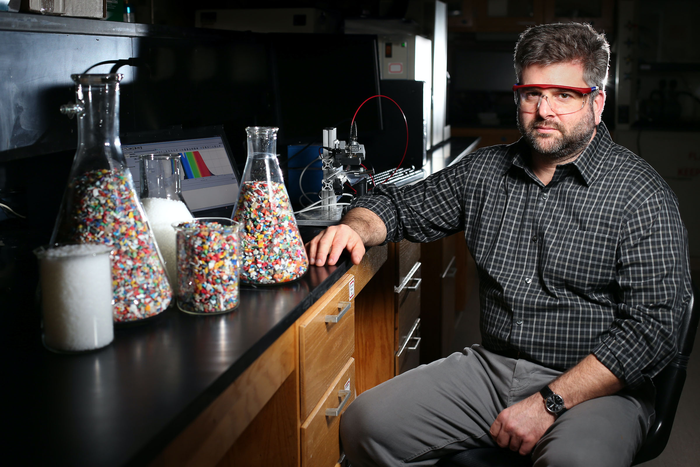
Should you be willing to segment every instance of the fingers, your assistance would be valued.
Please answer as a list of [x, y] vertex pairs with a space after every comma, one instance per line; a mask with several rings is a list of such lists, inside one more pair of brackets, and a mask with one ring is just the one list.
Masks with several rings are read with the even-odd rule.
[[489, 431], [491, 436], [499, 447], [508, 449], [512, 451], [517, 452], [521, 455], [528, 455], [539, 440], [546, 429], [551, 423], [545, 426], [518, 418], [514, 410], [520, 406], [516, 405], [501, 412], [492, 425]]
[[499, 447], [504, 448], [511, 448], [511, 443], [516, 443], [515, 438], [512, 438], [499, 419], [498, 417], [492, 425], [490, 429], [490, 434]]
[[307, 250], [310, 264], [318, 266], [331, 265], [335, 265], [343, 251], [347, 249], [354, 264], [359, 264], [365, 252], [364, 244], [358, 234], [351, 228], [346, 225], [330, 226], [318, 235], [307, 244]]
[[493, 423], [490, 429], [490, 434], [498, 446], [502, 448], [506, 448], [515, 452], [519, 452], [522, 456], [527, 454], [531, 451], [529, 450], [524, 451], [528, 444], [525, 441], [512, 426], [508, 426], [508, 423], [501, 418], [505, 418], [502, 413]]

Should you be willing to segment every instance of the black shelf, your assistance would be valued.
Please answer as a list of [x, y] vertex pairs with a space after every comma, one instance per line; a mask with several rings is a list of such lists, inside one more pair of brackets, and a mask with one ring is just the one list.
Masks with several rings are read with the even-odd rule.
[[639, 72], [700, 72], [700, 63], [670, 63], [658, 62], [656, 63], [639, 63]]

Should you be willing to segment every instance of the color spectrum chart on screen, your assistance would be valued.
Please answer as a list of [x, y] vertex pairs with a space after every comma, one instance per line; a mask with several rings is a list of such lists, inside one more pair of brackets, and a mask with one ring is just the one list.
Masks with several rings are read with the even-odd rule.
[[122, 145], [122, 149], [127, 159], [127, 164], [131, 171], [138, 191], [140, 183], [138, 159], [140, 155], [175, 153], [179, 154], [183, 174], [182, 185], [182, 193], [189, 209], [193, 212], [225, 206], [234, 204], [238, 195], [239, 181], [221, 137], [208, 137], [193, 139]]

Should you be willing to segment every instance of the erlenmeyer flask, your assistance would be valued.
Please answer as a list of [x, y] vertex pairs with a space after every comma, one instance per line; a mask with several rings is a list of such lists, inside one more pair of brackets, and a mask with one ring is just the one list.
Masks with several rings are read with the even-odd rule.
[[61, 111], [70, 116], [78, 116], [78, 146], [52, 237], [51, 243], [73, 244], [98, 243], [112, 246], [113, 315], [115, 323], [133, 322], [154, 316], [167, 309], [171, 301], [172, 294], [158, 249], [135, 190], [132, 177], [121, 149], [119, 137], [119, 85], [122, 75], [112, 73], [71, 75], [76, 87], [76, 103], [62, 106]]
[[271, 284], [289, 282], [302, 276], [308, 270], [308, 261], [304, 245], [297, 226], [276, 155], [276, 143], [278, 127], [247, 127], [247, 160], [233, 220], [241, 224], [241, 281], [256, 284]]
[[193, 217], [182, 196], [181, 187], [181, 173], [180, 156], [177, 152], [168, 154], [149, 154], [140, 156], [140, 198], [164, 262], [169, 281], [175, 295], [177, 295], [177, 282], [176, 233], [173, 225], [185, 222], [191, 221]]

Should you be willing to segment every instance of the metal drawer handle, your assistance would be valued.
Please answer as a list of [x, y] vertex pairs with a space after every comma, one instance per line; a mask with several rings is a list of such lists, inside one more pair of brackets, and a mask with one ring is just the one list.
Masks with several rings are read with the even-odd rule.
[[352, 304], [351, 302], [338, 302], [338, 309], [340, 310], [342, 306], [344, 308], [336, 315], [325, 315], [325, 322], [330, 323], [338, 323], [348, 311], [351, 308]]
[[338, 395], [344, 397], [340, 404], [337, 408], [333, 409], [329, 408], [326, 409], [325, 415], [329, 417], [335, 417], [339, 416], [342, 410], [349, 400], [351, 395], [352, 391], [348, 390], [339, 390]]
[[414, 337], [410, 339], [415, 341], [415, 344], [412, 346], [406, 348], [406, 350], [410, 351], [415, 350], [419, 347], [421, 341], [421, 337]]
[[445, 271], [443, 273], [441, 277], [442, 279], [449, 278], [453, 278], [455, 277], [458, 270], [457, 266], [453, 266], [454, 263], [456, 259], [456, 256], [453, 256]]
[[[400, 357], [405, 350], [417, 350], [421, 338], [414, 336], [419, 328], [420, 326], [420, 317], [414, 323], [408, 335], [401, 345], [399, 350], [396, 355], [397, 358]], [[408, 347], [408, 343], [414, 339], [415, 343], [412, 347]]]
[[[421, 262], [416, 262], [413, 267], [404, 279], [399, 286], [394, 286], [394, 293], [400, 294], [404, 289], [413, 290], [417, 290], [421, 279], [419, 278], [414, 279], [413, 277], [420, 267], [421, 266]], [[411, 280], [417, 280], [418, 282], [414, 285], [409, 288], [407, 285]]]
[[410, 280], [416, 281], [415, 282], [414, 285], [408, 286], [407, 284], [404, 288], [404, 289], [409, 291], [413, 291], [417, 290], [420, 285], [422, 278], [414, 278]]

